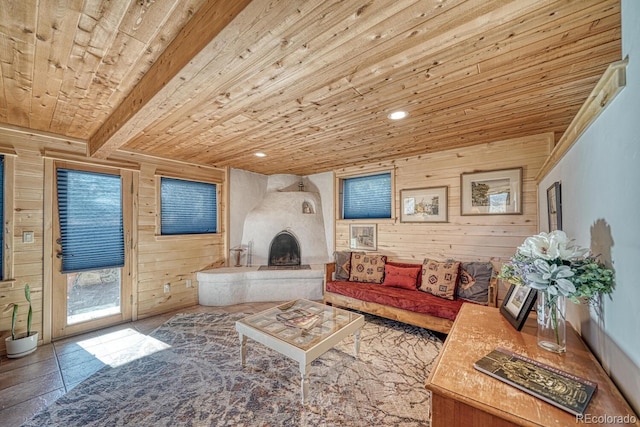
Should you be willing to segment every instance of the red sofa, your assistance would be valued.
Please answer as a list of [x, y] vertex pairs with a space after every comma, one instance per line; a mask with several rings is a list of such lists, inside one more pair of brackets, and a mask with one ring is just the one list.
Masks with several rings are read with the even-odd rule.
[[[324, 293], [323, 299], [325, 304], [358, 310], [364, 312], [444, 333], [449, 332], [457, 314], [465, 300], [459, 299], [452, 300], [441, 298], [417, 289], [421, 284], [422, 275], [418, 273], [416, 289], [407, 289], [376, 284], [338, 280], [334, 280], [335, 263], [325, 264]], [[489, 289], [489, 305], [495, 306], [496, 284], [494, 279]], [[420, 265], [387, 261], [387, 264], [398, 267], [415, 267]]]

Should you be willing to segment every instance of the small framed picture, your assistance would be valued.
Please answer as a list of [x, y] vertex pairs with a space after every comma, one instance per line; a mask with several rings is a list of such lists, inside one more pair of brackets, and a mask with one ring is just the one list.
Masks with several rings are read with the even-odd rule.
[[519, 331], [521, 330], [527, 318], [535, 303], [537, 294], [536, 290], [525, 286], [515, 284], [511, 284], [510, 288], [500, 308], [501, 314]]
[[561, 191], [561, 187], [560, 182], [554, 182], [547, 190], [548, 219], [549, 231], [562, 230], [562, 210]]
[[461, 174], [461, 215], [485, 215], [508, 214], [522, 214], [522, 168], [509, 169], [481, 172], [465, 173]]
[[401, 206], [400, 222], [447, 222], [448, 218], [448, 186], [441, 187], [432, 187], [417, 189], [400, 190]]
[[376, 224], [350, 224], [350, 248], [353, 249], [370, 250], [375, 251], [377, 247]]

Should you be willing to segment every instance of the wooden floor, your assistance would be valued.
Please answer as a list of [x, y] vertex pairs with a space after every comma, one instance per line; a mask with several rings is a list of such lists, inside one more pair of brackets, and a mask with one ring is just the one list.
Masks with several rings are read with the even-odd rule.
[[4, 427], [19, 426], [33, 415], [70, 390], [104, 366], [106, 361], [125, 362], [133, 357], [139, 357], [137, 349], [141, 334], [147, 335], [175, 314], [201, 312], [231, 313], [238, 312], [252, 313], [274, 306], [274, 302], [241, 304], [225, 307], [212, 307], [198, 306], [119, 325], [47, 344], [39, 347], [33, 354], [19, 359], [7, 359], [5, 355], [0, 357], [0, 424]]

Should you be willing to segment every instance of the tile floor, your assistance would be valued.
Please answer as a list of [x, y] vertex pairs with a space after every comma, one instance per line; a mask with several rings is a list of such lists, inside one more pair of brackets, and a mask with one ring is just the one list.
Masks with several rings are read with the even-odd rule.
[[20, 425], [34, 414], [70, 390], [107, 364], [125, 363], [133, 357], [137, 357], [137, 350], [141, 341], [147, 339], [146, 336], [176, 313], [211, 312], [227, 313], [236, 312], [255, 313], [277, 304], [274, 302], [241, 304], [225, 307], [214, 307], [196, 306], [167, 313], [56, 341], [52, 344], [42, 345], [31, 355], [18, 359], [8, 359], [4, 356], [0, 356], [0, 426], [5, 427], [12, 427]]

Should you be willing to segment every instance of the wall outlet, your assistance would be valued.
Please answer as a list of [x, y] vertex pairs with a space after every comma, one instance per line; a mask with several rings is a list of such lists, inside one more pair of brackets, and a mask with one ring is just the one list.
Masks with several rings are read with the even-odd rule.
[[166, 283], [165, 285], [164, 283], [164, 293], [169, 293], [170, 291], [170, 283]]
[[191, 288], [192, 286], [192, 280], [190, 279], [186, 279], [186, 286], [187, 288]]
[[25, 243], [33, 243], [34, 241], [34, 232], [32, 231], [24, 231], [22, 235], [22, 242]]

